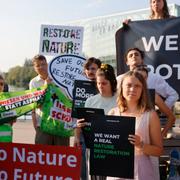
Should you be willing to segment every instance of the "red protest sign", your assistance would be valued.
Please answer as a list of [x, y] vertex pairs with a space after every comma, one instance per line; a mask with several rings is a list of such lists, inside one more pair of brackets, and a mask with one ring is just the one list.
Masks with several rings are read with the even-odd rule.
[[0, 179], [12, 179], [16, 180], [25, 179], [36, 179], [40, 180], [43, 179], [47, 179], [56, 180], [54, 179], [63, 180], [75, 180], [80, 179], [80, 171], [81, 153], [81, 149], [72, 147], [61, 146], [39, 145], [26, 144], [10, 143], [0, 143]]

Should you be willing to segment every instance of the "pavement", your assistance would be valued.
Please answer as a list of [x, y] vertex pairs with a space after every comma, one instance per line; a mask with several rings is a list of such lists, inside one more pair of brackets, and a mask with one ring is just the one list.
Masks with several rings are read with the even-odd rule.
[[35, 131], [33, 127], [32, 121], [30, 120], [17, 120], [16, 123], [13, 124], [13, 142], [16, 143], [35, 144], [34, 143], [35, 135]]
[[[35, 135], [35, 131], [32, 123], [32, 120], [27, 120], [19, 119], [21, 120], [17, 120], [13, 125], [13, 142], [16, 143], [30, 144], [34, 144]], [[73, 142], [73, 137], [71, 137], [70, 140], [70, 146], [72, 146]]]

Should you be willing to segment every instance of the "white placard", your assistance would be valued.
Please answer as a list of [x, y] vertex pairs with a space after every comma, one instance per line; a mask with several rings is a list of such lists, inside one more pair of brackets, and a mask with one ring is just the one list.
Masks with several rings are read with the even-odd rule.
[[73, 55], [61, 55], [63, 56], [58, 56], [49, 62], [49, 66], [48, 68], [49, 74], [53, 81], [57, 85], [61, 88], [65, 90], [67, 96], [68, 95], [72, 100], [72, 93], [74, 86], [74, 80], [87, 80], [83, 73], [83, 65], [86, 59], [82, 57]]
[[83, 35], [84, 29], [83, 27], [75, 26], [67, 26], [49, 25], [41, 25], [40, 45], [39, 53], [45, 55], [50, 55], [55, 56], [67, 54], [77, 55], [81, 55], [82, 53], [82, 49]]

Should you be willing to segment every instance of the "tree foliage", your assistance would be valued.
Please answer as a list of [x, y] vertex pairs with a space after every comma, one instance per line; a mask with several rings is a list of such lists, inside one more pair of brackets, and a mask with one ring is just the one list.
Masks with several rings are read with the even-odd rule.
[[9, 69], [8, 73], [5, 74], [5, 77], [7, 84], [12, 85], [18, 87], [22, 87], [26, 89], [30, 88], [29, 87], [29, 83], [32, 78], [36, 76], [36, 74], [33, 68], [32, 61], [29, 59], [25, 59], [24, 65], [22, 66], [16, 66], [12, 68]]

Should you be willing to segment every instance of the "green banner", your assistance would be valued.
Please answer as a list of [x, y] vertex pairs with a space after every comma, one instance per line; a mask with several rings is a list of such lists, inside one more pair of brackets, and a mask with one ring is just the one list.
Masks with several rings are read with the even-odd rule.
[[0, 95], [0, 124], [2, 124], [10, 121], [31, 111], [37, 107], [41, 102], [43, 99], [47, 86], [45, 86], [35, 89], [22, 91], [16, 92], [1, 92]]
[[73, 123], [74, 125], [73, 118], [71, 117], [72, 107], [72, 100], [63, 94], [63, 93], [60, 89], [60, 88], [53, 84], [49, 84], [45, 95], [42, 107], [42, 111], [41, 128], [42, 131], [50, 134], [59, 136], [68, 137], [73, 135]]

